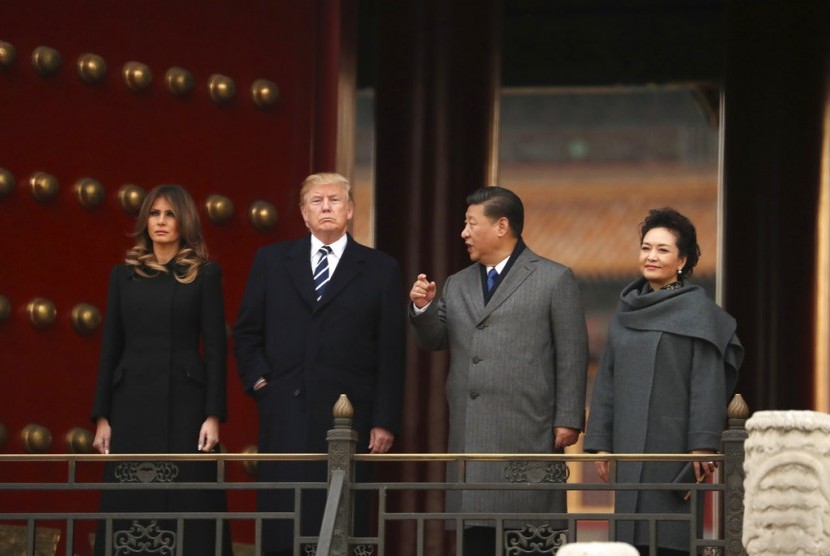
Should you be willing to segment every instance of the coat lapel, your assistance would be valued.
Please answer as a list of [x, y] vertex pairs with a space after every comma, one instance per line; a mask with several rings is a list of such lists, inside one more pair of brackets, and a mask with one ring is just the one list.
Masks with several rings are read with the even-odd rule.
[[312, 272], [310, 260], [310, 235], [296, 241], [291, 249], [287, 252], [287, 265], [291, 280], [304, 302], [310, 307], [314, 307], [317, 303], [315, 298]]
[[497, 288], [488, 303], [484, 305], [481, 292], [480, 279], [479, 280], [477, 292], [480, 303], [482, 307], [480, 314], [479, 323], [487, 319], [490, 315], [494, 311], [512, 296], [530, 274], [534, 272], [536, 268], [534, 261], [538, 258], [527, 248], [525, 248]]
[[349, 234], [348, 241], [341, 260], [339, 261], [323, 296], [315, 309], [318, 310], [324, 307], [339, 295], [348, 283], [349, 283], [362, 272], [365, 258], [361, 252], [360, 247]]

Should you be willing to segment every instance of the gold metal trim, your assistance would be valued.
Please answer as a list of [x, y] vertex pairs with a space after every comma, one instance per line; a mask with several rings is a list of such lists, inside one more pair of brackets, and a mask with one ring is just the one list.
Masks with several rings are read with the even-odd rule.
[[266, 232], [275, 226], [278, 220], [278, 213], [276, 207], [269, 203], [264, 201], [256, 201], [251, 205], [249, 213], [252, 226], [260, 232]]
[[59, 183], [55, 177], [45, 172], [35, 172], [30, 176], [29, 181], [30, 190], [34, 198], [40, 202], [47, 202], [54, 198], [57, 194], [59, 189]]
[[252, 100], [258, 108], [265, 109], [270, 107], [277, 103], [279, 99], [280, 93], [278, 86], [271, 81], [263, 79], [257, 79], [252, 83], [250, 91]]
[[57, 310], [55, 304], [48, 299], [39, 297], [31, 300], [27, 305], [26, 310], [30, 322], [35, 328], [43, 329], [48, 327], [53, 324], [57, 316]]
[[101, 56], [91, 53], [84, 53], [77, 59], [77, 71], [80, 78], [87, 84], [94, 84], [100, 82], [105, 78], [107, 71], [107, 64]]
[[21, 430], [21, 439], [26, 450], [30, 453], [45, 453], [50, 449], [52, 441], [52, 435], [48, 428], [37, 424], [28, 424]]
[[65, 438], [66, 448], [69, 453], [80, 454], [86, 454], [93, 453], [93, 445], [94, 437], [93, 433], [86, 429], [77, 427], [71, 429], [66, 433]]
[[146, 196], [145, 190], [139, 186], [132, 184], [126, 184], [118, 190], [118, 200], [124, 212], [130, 215], [137, 215]]
[[122, 73], [124, 81], [128, 88], [134, 92], [140, 92], [146, 89], [151, 85], [153, 77], [150, 68], [145, 64], [135, 61], [128, 61], [123, 67]]
[[[29, 554], [28, 525], [18, 525], [0, 524], [0, 554], [9, 555]], [[53, 527], [44, 527], [39, 523], [34, 532], [34, 556], [52, 556], [56, 554], [61, 536], [61, 530]]]
[[3, 168], [0, 168], [0, 198], [4, 198], [9, 196], [14, 190], [16, 184], [15, 177], [11, 172]]
[[[257, 476], [257, 460], [244, 460], [242, 463], [244, 471], [250, 476], [255, 477]], [[253, 445], [248, 445], [243, 448], [241, 452], [243, 454], [258, 454], [258, 450], [257, 446]]]
[[210, 98], [217, 104], [223, 104], [232, 100], [236, 92], [234, 83], [232, 79], [224, 75], [218, 74], [212, 74], [208, 80], [208, 86]]
[[208, 197], [205, 204], [208, 216], [213, 223], [218, 224], [226, 222], [233, 216], [234, 210], [234, 204], [229, 198], [218, 194], [215, 194]]
[[79, 180], [75, 183], [73, 189], [77, 200], [82, 207], [89, 209], [95, 208], [103, 202], [105, 195], [104, 187], [97, 180], [87, 177]]
[[62, 58], [59, 52], [52, 48], [45, 46], [39, 46], [32, 52], [32, 65], [36, 72], [42, 76], [47, 76], [53, 74], [59, 70], [62, 64]]
[[11, 312], [11, 303], [9, 299], [4, 295], [0, 294], [0, 322], [5, 321], [9, 316]]
[[0, 41], [0, 67], [9, 67], [13, 64], [16, 59], [17, 55], [15, 47], [11, 44], [4, 41]]
[[165, 80], [169, 91], [176, 96], [183, 96], [187, 94], [193, 89], [194, 83], [194, 79], [191, 73], [185, 69], [178, 67], [170, 67], [165, 74]]
[[100, 311], [93, 305], [86, 303], [79, 303], [72, 308], [71, 315], [71, 321], [74, 329], [81, 335], [88, 335], [94, 332], [100, 324], [102, 319]]

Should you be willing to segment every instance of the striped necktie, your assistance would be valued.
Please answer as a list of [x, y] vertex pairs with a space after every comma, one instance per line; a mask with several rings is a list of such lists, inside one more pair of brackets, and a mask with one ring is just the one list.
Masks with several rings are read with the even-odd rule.
[[318, 253], [320, 257], [313, 274], [314, 285], [316, 294], [316, 300], [319, 302], [322, 297], [330, 278], [328, 259], [328, 254], [332, 253], [331, 247], [327, 245], [323, 245], [319, 250]]

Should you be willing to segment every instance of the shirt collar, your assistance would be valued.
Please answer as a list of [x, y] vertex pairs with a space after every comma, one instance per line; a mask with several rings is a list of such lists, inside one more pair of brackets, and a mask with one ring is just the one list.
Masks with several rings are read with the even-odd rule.
[[[341, 259], [348, 242], [348, 234], [343, 234], [338, 240], [328, 245], [332, 248], [332, 253], [338, 260]], [[318, 239], [315, 235], [311, 234], [311, 247], [310, 256], [313, 260], [315, 258], [319, 250], [324, 244], [321, 240]]]

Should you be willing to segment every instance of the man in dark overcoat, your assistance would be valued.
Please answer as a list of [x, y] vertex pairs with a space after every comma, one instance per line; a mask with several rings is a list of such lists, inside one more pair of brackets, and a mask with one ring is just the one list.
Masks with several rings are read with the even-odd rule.
[[[333, 427], [332, 409], [340, 394], [346, 394], [354, 407], [354, 425], [358, 432], [358, 450], [385, 454], [391, 447], [399, 430], [404, 372], [405, 324], [404, 297], [398, 263], [390, 256], [357, 243], [346, 231], [355, 210], [349, 183], [343, 176], [327, 173], [307, 177], [300, 191], [300, 211], [311, 233], [300, 239], [268, 245], [256, 253], [234, 331], [238, 371], [246, 391], [256, 399], [260, 418], [259, 453], [318, 453], [327, 451], [326, 432]], [[325, 462], [259, 462], [258, 469], [259, 481], [326, 481]], [[264, 554], [289, 554], [293, 543], [293, 524], [287, 520], [267, 522], [263, 529]], [[302, 496], [301, 535], [318, 535], [325, 499], [325, 492], [308, 490]], [[291, 511], [295, 508], [293, 491], [267, 489], [258, 494], [259, 511]], [[355, 510], [356, 519], [367, 518], [366, 510]], [[367, 469], [358, 469], [358, 480], [367, 478]]]

